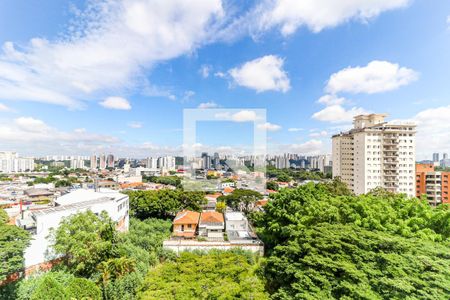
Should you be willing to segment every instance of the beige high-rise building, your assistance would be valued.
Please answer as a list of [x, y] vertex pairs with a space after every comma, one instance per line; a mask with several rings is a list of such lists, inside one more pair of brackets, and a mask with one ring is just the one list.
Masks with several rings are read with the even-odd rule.
[[368, 115], [361, 115], [354, 117], [354, 128], [347, 132], [343, 132], [332, 137], [332, 153], [333, 177], [340, 177], [355, 194], [364, 194], [377, 187], [382, 187], [390, 191], [415, 196], [415, 141], [416, 125], [412, 123], [390, 123], [385, 121], [386, 114], [372, 114]]

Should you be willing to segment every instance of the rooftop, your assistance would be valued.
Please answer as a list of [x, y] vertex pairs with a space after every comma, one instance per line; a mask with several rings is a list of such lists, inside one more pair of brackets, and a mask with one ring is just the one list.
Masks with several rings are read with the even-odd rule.
[[173, 222], [173, 224], [197, 224], [199, 220], [200, 214], [200, 213], [192, 211], [184, 210], [177, 214]]
[[112, 199], [116, 200], [125, 197], [125, 195], [118, 192], [105, 189], [103, 189], [99, 192], [95, 191], [91, 189], [79, 189], [64, 195], [56, 199], [55, 202], [58, 205], [69, 205], [73, 204], [78, 203], [105, 198]]
[[223, 214], [215, 211], [205, 211], [207, 212], [202, 212], [200, 219], [200, 223], [209, 223], [213, 224], [222, 223], [224, 222], [224, 219]]

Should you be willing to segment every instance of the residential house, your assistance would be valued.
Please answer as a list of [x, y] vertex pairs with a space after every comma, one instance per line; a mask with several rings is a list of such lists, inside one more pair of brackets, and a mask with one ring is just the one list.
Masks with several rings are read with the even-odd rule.
[[199, 235], [212, 239], [218, 239], [223, 240], [223, 232], [225, 228], [224, 219], [223, 214], [215, 211], [206, 211], [201, 213], [199, 227]]
[[205, 195], [206, 201], [207, 199], [207, 204], [203, 205], [203, 210], [216, 210], [217, 198], [223, 195], [220, 193], [216, 193], [214, 194], [209, 194]]
[[180, 237], [190, 238], [194, 238], [195, 236], [200, 217], [200, 213], [192, 211], [184, 210], [178, 213], [175, 218], [173, 222], [173, 236]]

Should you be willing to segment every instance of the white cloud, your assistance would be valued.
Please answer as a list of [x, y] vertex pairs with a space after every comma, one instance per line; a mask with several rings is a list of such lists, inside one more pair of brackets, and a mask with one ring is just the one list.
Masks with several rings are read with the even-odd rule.
[[131, 108], [131, 106], [128, 100], [124, 98], [120, 97], [109, 97], [104, 100], [105, 101], [100, 102], [100, 105], [104, 107], [109, 109], [124, 110], [130, 110]]
[[356, 20], [364, 23], [376, 17], [383, 12], [404, 7], [412, 1], [408, 0], [347, 0], [343, 1], [331, 0], [266, 0], [261, 3], [245, 20], [253, 31], [259, 32], [273, 28], [280, 28], [281, 33], [285, 36], [292, 34], [301, 26], [305, 26], [314, 32], [319, 32], [324, 29], [334, 27], [351, 20]]
[[446, 20], [448, 26], [449, 25], [450, 27], [450, 15], [449, 15]]
[[282, 127], [280, 125], [274, 124], [267, 122], [266, 123], [260, 124], [257, 125], [257, 128], [262, 130], [273, 131], [277, 131], [281, 129]]
[[82, 108], [84, 99], [97, 99], [113, 91], [128, 89], [135, 87], [144, 87], [149, 84], [142, 72], [160, 62], [190, 53], [200, 46], [212, 40], [224, 16], [221, 0], [198, 0], [194, 1], [174, 0], [161, 1], [153, 0], [101, 0], [89, 1], [87, 10], [77, 14], [64, 38], [51, 41], [39, 38], [30, 39], [29, 44], [17, 47], [10, 42], [6, 42], [0, 55], [0, 99], [36, 101], [61, 105], [72, 108]]
[[334, 94], [342, 92], [355, 93], [366, 93], [371, 94], [393, 90], [417, 80], [419, 74], [415, 71], [409, 68], [401, 67], [397, 64], [392, 63], [385, 61], [375, 61], [370, 62], [367, 66], [361, 67], [349, 67], [331, 75], [329, 80], [325, 89], [328, 93]]
[[340, 123], [351, 122], [354, 116], [362, 114], [367, 114], [368, 112], [362, 108], [354, 107], [348, 110], [339, 105], [332, 105], [328, 106], [322, 110], [313, 114], [312, 118], [321, 121], [329, 122], [334, 123]]
[[221, 119], [228, 120], [236, 122], [252, 122], [256, 120], [257, 119], [257, 115], [254, 111], [246, 110], [242, 110], [233, 114], [232, 114], [228, 112], [214, 114], [217, 119]]
[[408, 121], [414, 121], [417, 125], [417, 135], [416, 139], [417, 145], [417, 157], [421, 159], [429, 159], [432, 152], [450, 152], [450, 124], [449, 120], [450, 112], [450, 105], [440, 107], [427, 109], [418, 113]]
[[126, 125], [128, 125], [128, 127], [136, 129], [141, 128], [143, 127], [143, 123], [142, 122], [138, 122], [134, 121], [132, 122], [130, 122]]
[[215, 73], [214, 74], [215, 77], [224, 78], [226, 77], [226, 74], [220, 71], [219, 71]]
[[323, 104], [327, 106], [334, 105], [341, 105], [347, 102], [347, 100], [346, 99], [342, 97], [338, 97], [335, 95], [328, 95], [328, 94], [319, 98], [318, 103]]
[[12, 110], [7, 106], [1, 103], [0, 104], [0, 112], [8, 112]]
[[[304, 143], [298, 144], [292, 144], [288, 146], [289, 151], [293, 153], [297, 153], [313, 155], [323, 153], [323, 150], [324, 146], [322, 140], [313, 139]], [[284, 146], [282, 150], [282, 151], [286, 152], [286, 148]]]
[[212, 67], [209, 65], [202, 65], [200, 68], [199, 72], [203, 78], [208, 78], [211, 71], [212, 71]]
[[185, 90], [182, 100], [185, 101], [189, 101], [195, 94], [195, 92], [191, 90], [187, 90], [186, 92]]
[[197, 108], [200, 109], [204, 109], [215, 108], [219, 107], [219, 105], [212, 101], [208, 102], [200, 103]]
[[45, 123], [44, 121], [30, 117], [19, 117], [12, 121], [0, 123], [0, 139], [4, 145], [17, 145], [22, 148], [26, 148], [30, 147], [34, 150], [38, 145], [48, 147], [50, 150], [53, 146], [56, 152], [59, 146], [64, 145], [72, 145], [72, 146], [80, 144], [98, 145], [103, 144], [116, 143], [119, 141], [116, 137], [91, 133], [81, 128], [74, 129], [73, 131], [62, 131], [52, 127]]
[[301, 128], [289, 128], [288, 131], [291, 132], [297, 132], [302, 131], [305, 129]]
[[328, 136], [328, 132], [326, 131], [320, 131], [318, 132], [313, 132], [309, 134], [310, 137], [315, 138], [327, 137]]
[[245, 63], [242, 66], [229, 70], [229, 74], [237, 85], [256, 90], [257, 92], [272, 91], [279, 91], [285, 93], [290, 89], [290, 82], [286, 73], [283, 69], [284, 60], [274, 55], [267, 55]]

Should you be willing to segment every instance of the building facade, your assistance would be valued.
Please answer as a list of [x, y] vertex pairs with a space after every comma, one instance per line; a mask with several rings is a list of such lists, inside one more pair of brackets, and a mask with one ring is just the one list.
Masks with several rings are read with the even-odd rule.
[[30, 171], [34, 171], [34, 158], [25, 158], [19, 157], [18, 152], [2, 151], [0, 153], [0, 172], [7, 173], [23, 172]]
[[31, 233], [32, 240], [29, 246], [25, 251], [24, 256], [26, 269], [44, 263], [51, 258], [46, 255], [50, 245], [48, 237], [52, 228], [57, 229], [62, 219], [71, 215], [89, 210], [99, 215], [102, 211], [106, 211], [111, 219], [116, 223], [116, 229], [120, 231], [128, 231], [129, 225], [129, 196], [118, 192], [110, 191], [96, 192], [92, 190], [80, 189], [62, 196], [55, 200], [56, 206], [49, 208], [33, 211], [25, 211], [21, 218], [16, 219], [16, 225], [25, 229]]
[[416, 164], [416, 196], [421, 197], [425, 195], [430, 205], [434, 206], [446, 203], [450, 203], [449, 196], [449, 184], [450, 172], [443, 172], [435, 171], [435, 167], [434, 164]]
[[333, 177], [340, 177], [355, 194], [364, 194], [377, 187], [381, 187], [393, 192], [402, 193], [412, 196], [416, 196], [415, 187], [415, 124], [409, 123], [389, 123], [385, 121], [386, 114], [372, 114], [368, 115], [359, 115], [354, 118], [354, 128], [349, 131], [334, 135], [332, 139], [332, 155]]

